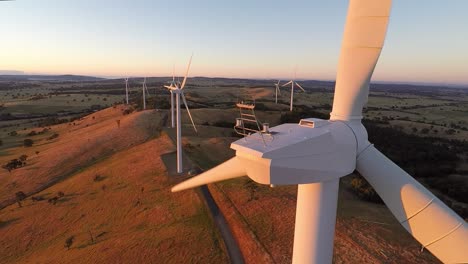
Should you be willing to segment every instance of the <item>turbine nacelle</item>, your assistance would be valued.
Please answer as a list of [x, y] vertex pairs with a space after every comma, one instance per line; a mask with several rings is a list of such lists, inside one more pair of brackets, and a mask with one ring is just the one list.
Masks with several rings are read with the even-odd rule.
[[271, 128], [269, 132], [273, 134], [273, 140], [266, 145], [262, 141], [254, 139], [255, 135], [233, 142], [230, 147], [236, 151], [236, 155], [246, 169], [247, 175], [253, 180], [262, 184], [284, 185], [313, 183], [326, 181], [344, 176], [354, 171], [356, 162], [356, 142], [351, 129], [342, 122], [336, 122], [311, 118], [301, 120], [299, 124], [284, 124]]
[[341, 121], [333, 121], [311, 118], [303, 119], [297, 124], [284, 124], [271, 128], [270, 132], [273, 136], [273, 140], [265, 144], [254, 134], [231, 143], [231, 148], [236, 150], [236, 157], [200, 175], [175, 186], [171, 191], [178, 191], [210, 183], [232, 178], [247, 176], [260, 184], [279, 185], [306, 184], [328, 181], [345, 176], [353, 172], [356, 166], [356, 157], [357, 143], [351, 128]]
[[179, 87], [170, 85], [171, 86], [164, 85], [164, 87], [171, 91], [175, 93], [181, 93], [180, 91], [181, 89]]

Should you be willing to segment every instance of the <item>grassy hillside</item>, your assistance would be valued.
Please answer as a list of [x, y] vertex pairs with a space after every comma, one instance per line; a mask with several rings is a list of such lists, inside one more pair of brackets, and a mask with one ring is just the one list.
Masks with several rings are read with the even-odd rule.
[[[3, 200], [13, 196], [17, 189], [29, 193], [44, 189], [21, 202], [21, 207], [14, 203], [0, 210], [0, 253], [3, 263], [145, 263], [188, 263], [193, 262], [222, 263], [227, 261], [220, 239], [205, 207], [195, 191], [172, 194], [169, 187], [175, 183], [166, 174], [160, 155], [174, 150], [172, 143], [165, 134], [160, 135], [156, 126], [162, 116], [156, 112], [148, 111], [122, 116], [119, 109], [110, 108], [87, 117], [74, 126], [66, 124], [51, 128], [61, 135], [53, 142], [37, 140], [38, 144], [32, 147], [31, 151], [40, 150], [39, 154], [30, 159], [25, 167], [9, 172], [1, 172]], [[10, 157], [25, 152], [21, 147], [10, 152]], [[117, 127], [116, 118], [121, 119], [121, 127]]]

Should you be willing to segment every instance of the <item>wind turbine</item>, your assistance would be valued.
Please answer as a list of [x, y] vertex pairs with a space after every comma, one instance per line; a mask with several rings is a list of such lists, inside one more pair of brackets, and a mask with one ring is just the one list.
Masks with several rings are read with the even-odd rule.
[[165, 86], [166, 88], [171, 90], [171, 92], [175, 94], [176, 100], [176, 124], [177, 122], [176, 130], [177, 138], [176, 136], [177, 146], [177, 173], [183, 173], [182, 155], [181, 122], [181, 104], [180, 99], [181, 97], [185, 106], [193, 127], [196, 133], [198, 133], [189, 109], [184, 93], [184, 89], [187, 79], [190, 68], [193, 55], [190, 58], [184, 78], [182, 83], [176, 83], [173, 81], [170, 86]]
[[[166, 87], [170, 91], [171, 97], [171, 127], [174, 128], [175, 126], [174, 109], [174, 94], [172, 89], [176, 87], [177, 85], [176, 81], [175, 80], [175, 67], [173, 64], [173, 77], [171, 82], [169, 86], [163, 86]], [[179, 84], [180, 86], [180, 81]]]
[[145, 91], [149, 97], [150, 96], [146, 83], [146, 77], [144, 77], [142, 89], [143, 99], [143, 109], [146, 109], [146, 100]]
[[293, 257], [293, 263], [331, 263], [333, 254], [333, 241], [336, 217], [339, 178], [357, 170], [371, 184], [393, 214], [409, 233], [435, 256], [445, 263], [468, 263], [467, 243], [468, 239], [468, 227], [465, 221], [413, 178], [380, 152], [368, 141], [367, 132], [361, 121], [363, 107], [367, 101], [370, 80], [384, 43], [391, 6], [391, 0], [350, 0], [337, 72], [334, 102], [330, 120], [324, 120], [311, 118], [301, 120], [299, 124], [283, 124], [270, 129], [275, 135], [275, 139], [266, 146], [260, 141], [242, 139], [232, 143], [231, 148], [237, 151], [235, 157], [200, 175], [172, 187], [172, 192], [246, 175], [260, 184], [285, 185], [298, 184], [298, 188]]
[[293, 108], [293, 104], [294, 86], [295, 86], [299, 87], [301, 90], [305, 92], [305, 91], [300, 85], [300, 84], [295, 81], [296, 77], [297, 70], [297, 66], [294, 73], [294, 79], [282, 85], [283, 87], [288, 85], [291, 84], [291, 91], [290, 106], [290, 110], [291, 112]]
[[128, 83], [129, 79], [128, 77], [124, 79], [125, 81], [126, 96], [126, 102], [127, 106], [129, 104], [128, 95]]
[[146, 99], [145, 95], [146, 83], [146, 77], [144, 77], [143, 85], [142, 87], [143, 105], [143, 109], [146, 109]]
[[275, 83], [275, 103], [277, 104], [278, 93], [281, 94], [279, 84], [280, 84], [280, 80], [279, 79], [277, 83]]

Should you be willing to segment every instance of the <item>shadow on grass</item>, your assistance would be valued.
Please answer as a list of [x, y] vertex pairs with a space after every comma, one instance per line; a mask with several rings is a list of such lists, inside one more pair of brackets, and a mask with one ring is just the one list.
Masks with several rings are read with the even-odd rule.
[[107, 238], [104, 238], [102, 237], [109, 233], [105, 231], [104, 231], [95, 236], [91, 233], [89, 231], [89, 239], [87, 243], [82, 244], [76, 247], [79, 249], [81, 249], [86, 248], [86, 247], [95, 245], [99, 243], [107, 240]]
[[15, 218], [5, 221], [0, 221], [0, 229], [4, 228], [15, 222], [18, 222], [16, 221], [20, 220], [20, 218]]

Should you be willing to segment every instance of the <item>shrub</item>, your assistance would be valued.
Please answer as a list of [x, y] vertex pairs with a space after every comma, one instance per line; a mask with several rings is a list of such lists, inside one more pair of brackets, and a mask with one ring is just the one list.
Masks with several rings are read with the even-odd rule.
[[31, 199], [33, 202], [37, 201], [41, 201], [45, 199], [41, 196], [32, 196]]
[[20, 208], [21, 207], [22, 207], [21, 201], [23, 201], [26, 197], [25, 193], [21, 191], [20, 191], [15, 194], [16, 200]]
[[56, 204], [59, 198], [60, 197], [56, 196], [55, 197], [48, 199], [48, 203], [52, 203], [54, 206]]
[[31, 139], [24, 139], [23, 144], [25, 147], [31, 147], [33, 145], [34, 141]]
[[2, 167], [10, 172], [15, 169], [19, 168], [25, 165], [27, 163], [25, 163], [19, 159], [15, 159], [11, 160], [6, 164], [2, 166]]
[[353, 176], [353, 178], [351, 182], [351, 190], [356, 194], [362, 199], [372, 202], [377, 203], [383, 203], [381, 199], [376, 192], [372, 187], [362, 176], [358, 175], [357, 176]]
[[122, 112], [123, 115], [127, 115], [133, 112], [135, 110], [131, 107], [130, 107], [128, 108], [127, 108], [124, 110]]
[[105, 179], [107, 177], [105, 177], [101, 175], [97, 174], [97, 176], [96, 174], [93, 180], [95, 182], [99, 182]]
[[64, 247], [68, 248], [66, 249], [69, 250], [72, 245], [74, 240], [74, 236], [70, 236], [70, 237], [66, 239]]
[[49, 138], [48, 136], [47, 140], [51, 140], [56, 138], [60, 136], [59, 135], [58, 133], [56, 133], [52, 134]]
[[24, 154], [22, 155], [18, 158], [20, 161], [26, 161], [28, 157], [28, 156]]

